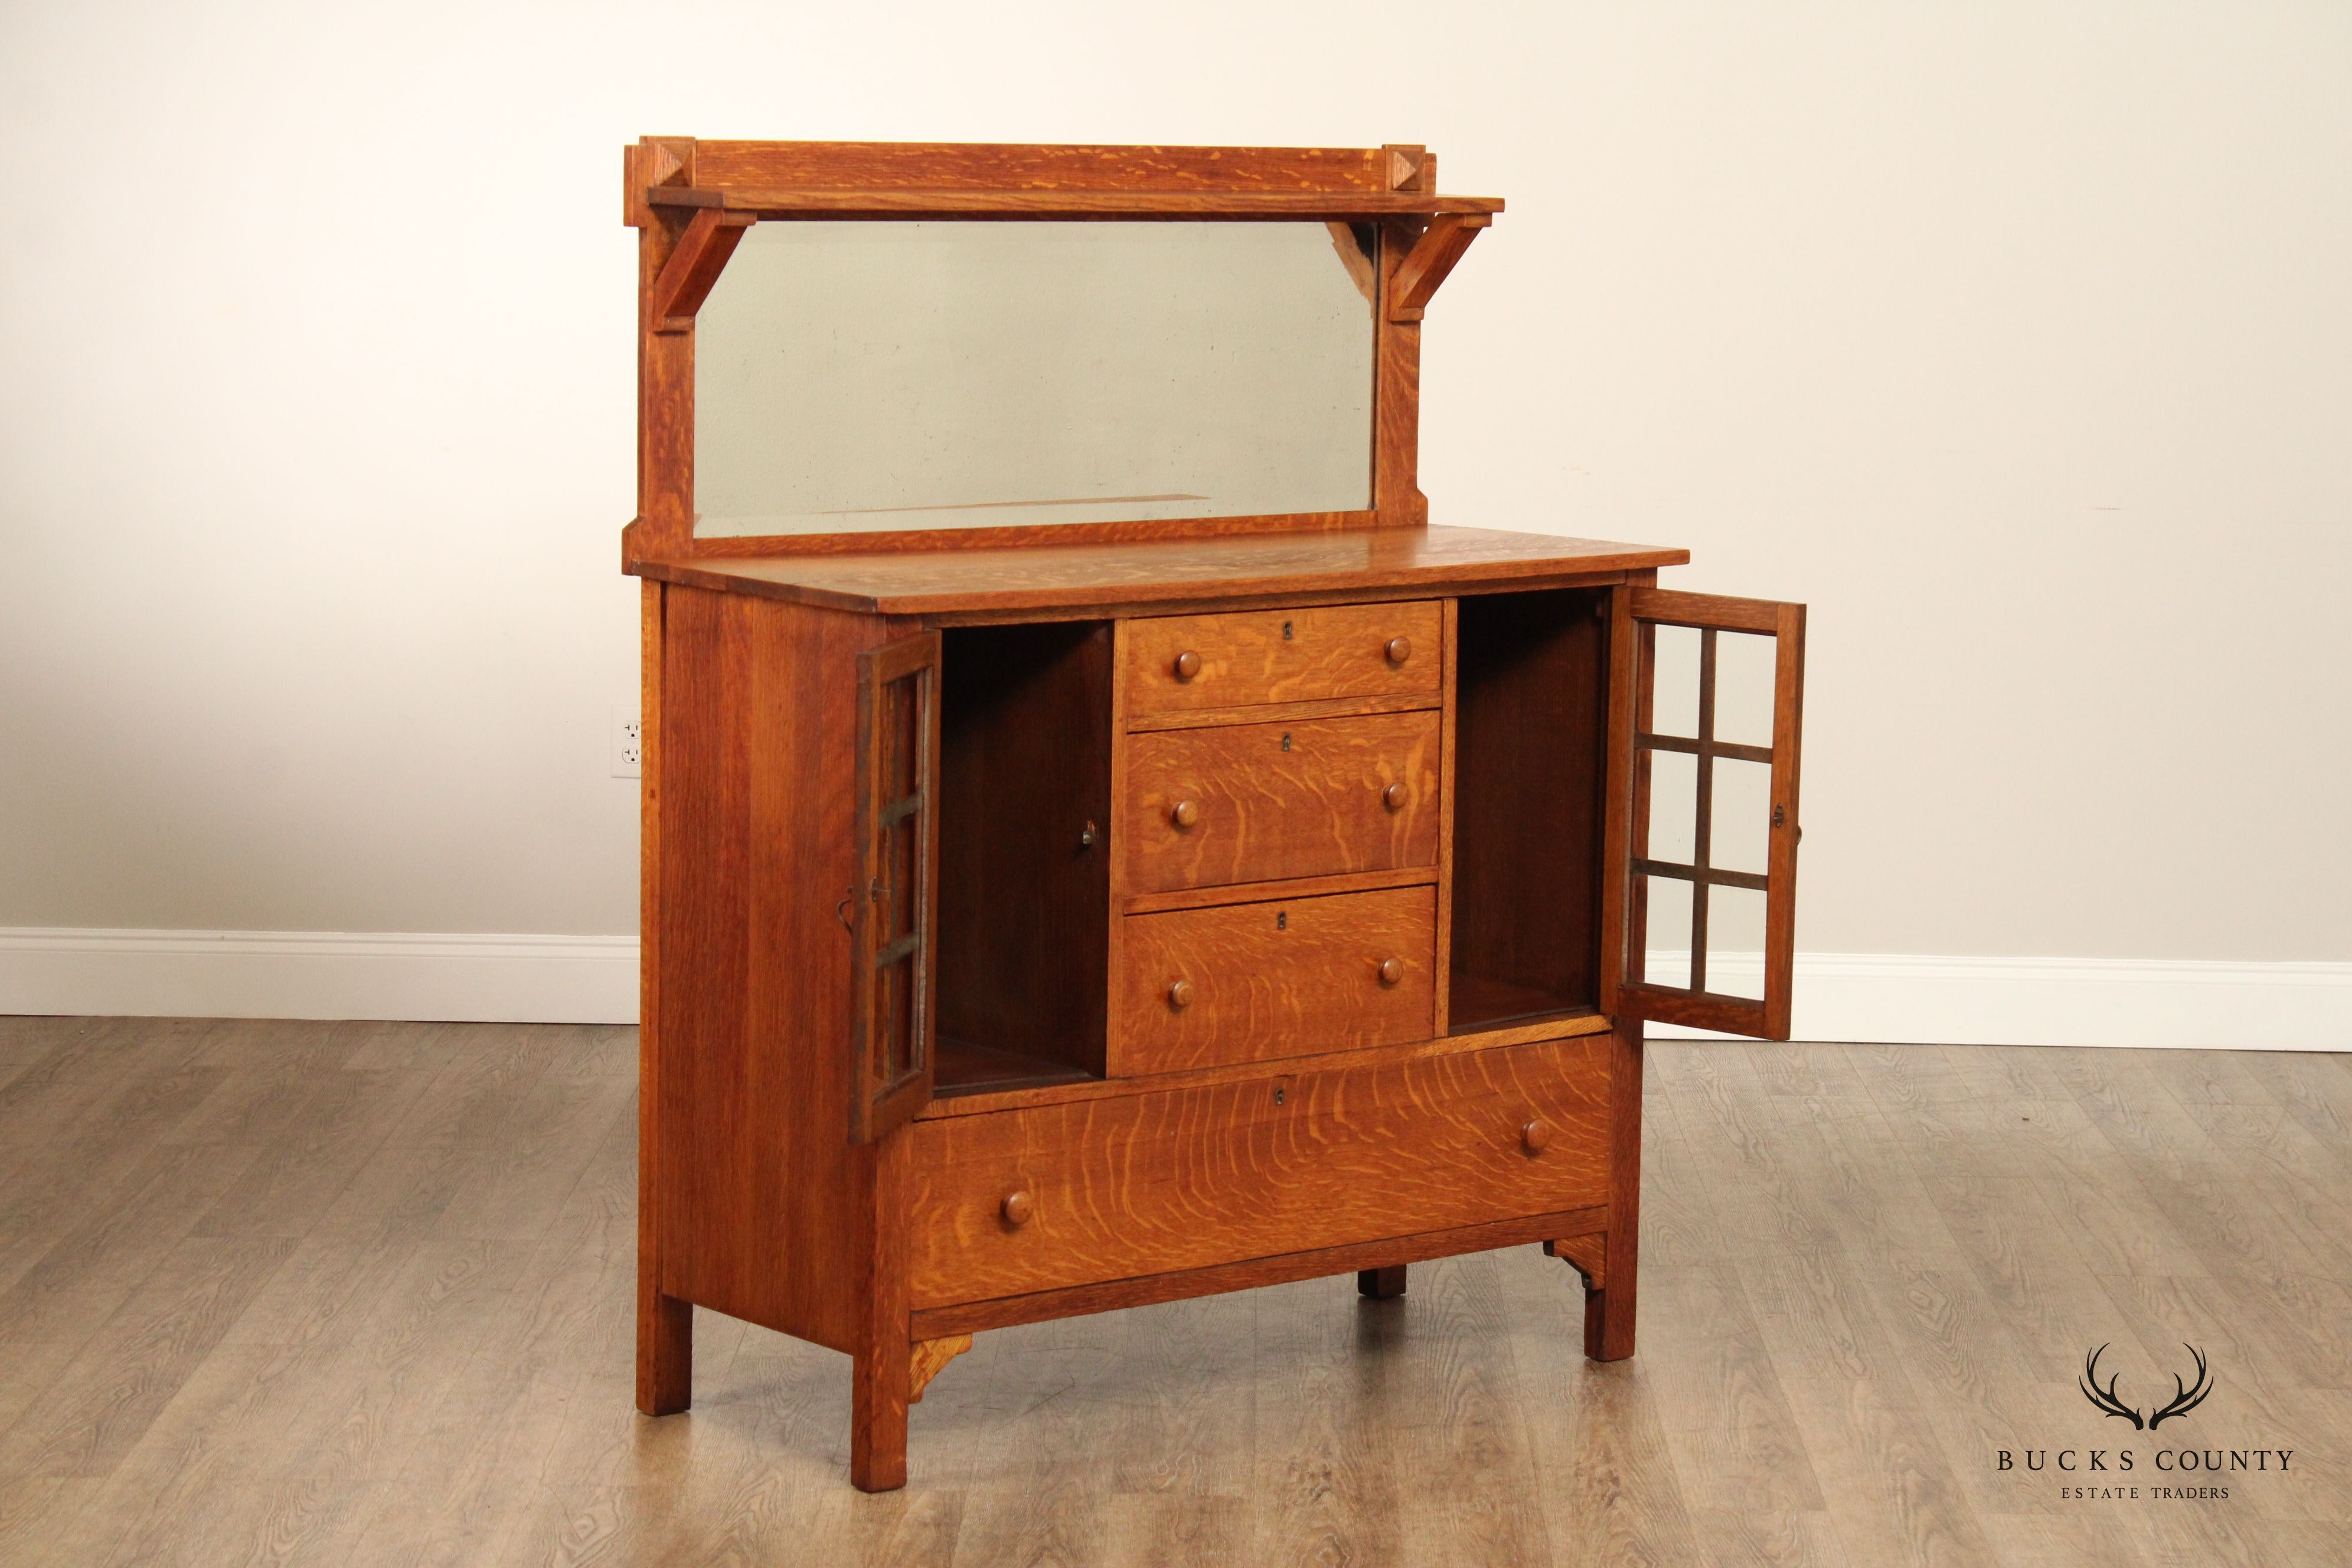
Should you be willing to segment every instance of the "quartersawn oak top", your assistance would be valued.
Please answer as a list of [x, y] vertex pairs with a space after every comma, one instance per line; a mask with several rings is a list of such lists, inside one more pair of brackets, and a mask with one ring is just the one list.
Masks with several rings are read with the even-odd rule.
[[1519, 586], [1682, 564], [1690, 557], [1681, 549], [1458, 527], [1434, 526], [1264, 533], [1137, 542], [1007, 545], [855, 554], [838, 553], [640, 562], [639, 574], [679, 584], [750, 594], [870, 614], [920, 616], [1016, 612], [1423, 587]]

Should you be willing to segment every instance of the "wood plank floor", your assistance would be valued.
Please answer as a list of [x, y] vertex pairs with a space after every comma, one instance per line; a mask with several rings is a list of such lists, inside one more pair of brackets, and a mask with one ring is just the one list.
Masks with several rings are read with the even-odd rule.
[[[2346, 1564], [2352, 1551], [2352, 1058], [2311, 1055], [1661, 1043], [1651, 1047], [1642, 1353], [1608, 1368], [1582, 1360], [1573, 1277], [1530, 1247], [1418, 1268], [1402, 1300], [1368, 1304], [1339, 1279], [982, 1335], [914, 1411], [908, 1489], [869, 1499], [846, 1485], [847, 1359], [704, 1314], [693, 1414], [651, 1422], [631, 1409], [635, 1032], [610, 1028], [0, 1018], [0, 1563], [35, 1564], [1239, 1563]], [[2099, 1415], [2075, 1389], [2088, 1348], [2144, 1407], [2187, 1365], [2184, 1341], [2205, 1350], [2217, 1387], [2200, 1408], [2151, 1434]], [[2025, 1454], [2097, 1448], [2137, 1452], [2130, 1477], [2027, 1470]], [[2157, 1449], [2217, 1453], [2222, 1475], [2157, 1473]], [[2228, 1471], [2231, 1453], [2291, 1450], [2287, 1473]], [[2061, 1496], [2083, 1481], [2138, 1485], [2138, 1499]], [[2226, 1485], [2228, 1498], [2161, 1499], [2161, 1486]]]

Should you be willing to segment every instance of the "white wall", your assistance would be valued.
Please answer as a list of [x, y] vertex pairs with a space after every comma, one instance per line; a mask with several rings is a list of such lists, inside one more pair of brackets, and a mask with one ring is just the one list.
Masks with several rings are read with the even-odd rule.
[[1444, 185], [1510, 200], [1431, 311], [1423, 471], [1436, 519], [1690, 544], [1685, 586], [1803, 598], [1812, 605], [1801, 947], [1829, 952], [2326, 963], [2352, 961], [2351, 705], [2339, 608], [2352, 576], [2352, 12], [2339, 5], [2002, 5], [591, 6], [16, 5], [0, 21], [5, 211], [0, 396], [0, 928], [614, 935], [635, 928], [634, 786], [607, 770], [610, 707], [634, 689], [635, 586], [614, 569], [631, 500], [633, 236], [618, 225], [617, 147], [638, 135], [1363, 144], [1423, 140], [1441, 153]]

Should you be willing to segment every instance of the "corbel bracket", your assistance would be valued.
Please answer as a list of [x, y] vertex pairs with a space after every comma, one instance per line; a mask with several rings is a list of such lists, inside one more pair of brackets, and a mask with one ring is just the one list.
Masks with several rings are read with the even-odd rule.
[[1544, 1249], [1548, 1254], [1566, 1261], [1581, 1275], [1587, 1290], [1599, 1290], [1605, 1288], [1606, 1234], [1594, 1234], [1579, 1237], [1545, 1242]]
[[973, 1337], [969, 1333], [917, 1342], [911, 1346], [908, 1402], [920, 1403], [926, 1386], [950, 1361], [972, 1348]]
[[684, 332], [692, 327], [694, 319], [744, 233], [756, 219], [753, 215], [702, 208], [697, 209], [653, 285], [649, 307], [650, 330], [663, 333]]
[[1416, 321], [1422, 319], [1426, 305], [1481, 229], [1491, 225], [1492, 216], [1486, 214], [1442, 214], [1433, 217], [1396, 268], [1391, 278], [1387, 309], [1390, 321]]

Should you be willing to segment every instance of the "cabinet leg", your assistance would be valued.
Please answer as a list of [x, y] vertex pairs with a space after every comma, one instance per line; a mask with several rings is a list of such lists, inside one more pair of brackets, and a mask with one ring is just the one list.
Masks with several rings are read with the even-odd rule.
[[1379, 1300], [1393, 1299], [1403, 1295], [1407, 1288], [1408, 1266], [1399, 1265], [1391, 1268], [1360, 1270], [1357, 1276], [1357, 1285], [1360, 1294], [1366, 1298]]
[[906, 1484], [911, 1347], [903, 1337], [895, 1346], [878, 1346], [854, 1357], [851, 1467], [852, 1482], [860, 1491], [876, 1492], [898, 1489]]
[[[644, 963], [640, 970], [635, 1402], [641, 1413], [656, 1416], [682, 1413], [690, 1404], [692, 1361], [692, 1305], [662, 1292], [666, 1208], [661, 1156], [663, 1143], [659, 962], [663, 914], [660, 895], [661, 795], [656, 793], [660, 751], [656, 747], [646, 757], [646, 786], [641, 793], [641, 934]], [[641, 595], [641, 672], [646, 734], [658, 738], [665, 600], [663, 584], [647, 578]]]
[[1590, 1359], [1606, 1362], [1629, 1358], [1633, 1352], [1633, 1293], [1630, 1282], [1622, 1286], [1613, 1277], [1608, 1288], [1586, 1290], [1584, 1314], [1584, 1352]]
[[690, 1302], [667, 1296], [646, 1283], [641, 1285], [637, 1321], [636, 1406], [647, 1415], [667, 1415], [686, 1411], [690, 1402], [692, 1355], [692, 1307]]
[[901, 1126], [874, 1144], [872, 1247], [861, 1329], [853, 1349], [851, 1480], [858, 1489], [868, 1492], [892, 1491], [906, 1485], [909, 1405], [912, 1401], [913, 1354], [906, 1276], [907, 1166], [910, 1147], [909, 1130]]
[[863, 1309], [863, 1328], [853, 1348], [851, 1479], [856, 1489], [868, 1492], [895, 1490], [906, 1485], [909, 1405], [912, 1400], [913, 1353], [906, 1275], [907, 1167], [910, 1148], [909, 1130], [901, 1126], [876, 1143], [871, 1267]]
[[1640, 1199], [1641, 1116], [1643, 1098], [1643, 1026], [1639, 1019], [1622, 1019], [1611, 1037], [1611, 1181], [1604, 1272], [1599, 1289], [1588, 1290], [1585, 1316], [1585, 1347], [1588, 1357], [1603, 1362], [1625, 1359], [1634, 1354]]

